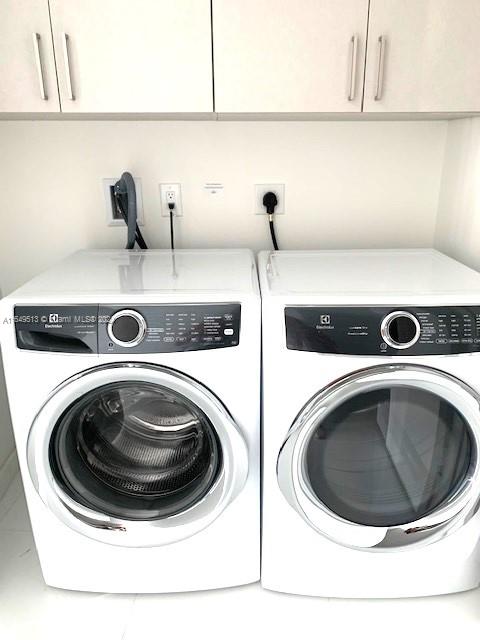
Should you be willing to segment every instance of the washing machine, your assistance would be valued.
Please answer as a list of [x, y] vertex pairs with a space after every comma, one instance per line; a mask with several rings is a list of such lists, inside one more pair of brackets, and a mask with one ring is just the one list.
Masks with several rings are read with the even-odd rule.
[[1, 335], [7, 388], [20, 466], [31, 523], [45, 581], [53, 587], [100, 592], [164, 592], [219, 588], [258, 581], [260, 568], [259, 502], [260, 304], [257, 273], [253, 256], [248, 250], [208, 251], [94, 251], [77, 253], [1, 300]]
[[263, 313], [263, 370], [264, 432], [262, 585], [271, 590], [329, 597], [409, 597], [453, 592], [476, 588], [480, 581], [480, 408], [480, 274], [431, 249], [383, 251], [262, 252], [259, 263]]

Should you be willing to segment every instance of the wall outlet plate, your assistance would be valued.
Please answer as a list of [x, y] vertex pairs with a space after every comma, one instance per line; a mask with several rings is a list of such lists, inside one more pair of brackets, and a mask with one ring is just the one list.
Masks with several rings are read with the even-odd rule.
[[[113, 197], [113, 187], [118, 180], [118, 178], [105, 178], [103, 181], [103, 187], [105, 203], [107, 226], [125, 226], [125, 221], [119, 215], [114, 206]], [[137, 223], [140, 227], [144, 225], [143, 206], [143, 202], [141, 182], [141, 178], [134, 178], [135, 187], [136, 189], [137, 211]]]
[[278, 199], [278, 203], [275, 209], [275, 215], [285, 214], [285, 184], [268, 184], [254, 184], [254, 214], [259, 215], [267, 215], [266, 210], [263, 204], [263, 197], [267, 192], [271, 191], [275, 193]]
[[167, 203], [172, 201], [172, 194], [174, 194], [175, 205], [174, 212], [174, 216], [183, 216], [183, 211], [181, 191], [181, 183], [159, 183], [161, 210], [162, 217], [170, 217], [170, 210]]

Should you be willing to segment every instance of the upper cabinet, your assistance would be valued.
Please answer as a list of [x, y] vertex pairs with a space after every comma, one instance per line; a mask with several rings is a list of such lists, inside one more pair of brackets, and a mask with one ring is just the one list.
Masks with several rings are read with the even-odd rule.
[[210, 0], [50, 0], [50, 6], [62, 112], [93, 113], [156, 113], [213, 112], [213, 95]]
[[375, 113], [480, 113], [480, 0], [211, 0], [0, 0], [0, 113], [22, 113], [58, 112], [99, 114], [103, 113], [202, 114], [216, 112], [225, 114]]
[[365, 87], [364, 112], [445, 112], [480, 111], [480, 0], [371, 0]]
[[216, 111], [225, 113], [246, 112], [258, 113], [273, 112], [360, 112], [362, 104], [363, 79], [369, 0], [212, 0]]
[[0, 0], [0, 112], [59, 112], [59, 103], [48, 6], [48, 0]]

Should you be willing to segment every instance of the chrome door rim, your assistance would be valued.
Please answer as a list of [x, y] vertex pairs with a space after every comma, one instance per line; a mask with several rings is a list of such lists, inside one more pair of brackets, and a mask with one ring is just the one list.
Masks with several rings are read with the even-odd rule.
[[[446, 535], [469, 520], [478, 510], [480, 503], [480, 467], [479, 462], [480, 440], [480, 398], [476, 392], [454, 376], [432, 367], [405, 365], [382, 365], [360, 370], [337, 381], [311, 398], [294, 421], [279, 454], [277, 464], [277, 476], [279, 487], [289, 503], [311, 527], [334, 541], [349, 547], [374, 551], [386, 551], [410, 548], [414, 545], [426, 544]], [[346, 520], [329, 509], [314, 493], [306, 477], [304, 463], [306, 446], [313, 431], [323, 419], [342, 403], [361, 392], [369, 391], [388, 386], [406, 386], [430, 391], [451, 403], [465, 419], [468, 425], [472, 444], [472, 456], [469, 471], [457, 490], [433, 512], [413, 522], [389, 527], [363, 525]]]
[[[158, 546], [171, 543], [192, 536], [211, 524], [238, 494], [246, 482], [248, 471], [248, 449], [244, 438], [229, 412], [214, 394], [195, 380], [178, 371], [157, 365], [142, 363], [116, 363], [92, 368], [67, 379], [52, 392], [34, 419], [27, 442], [27, 458], [31, 479], [42, 501], [62, 522], [83, 535], [110, 544], [135, 547]], [[170, 517], [151, 521], [138, 521], [124, 520], [106, 515], [79, 504], [62, 489], [56, 480], [50, 467], [48, 450], [51, 434], [59, 417], [69, 405], [89, 391], [109, 383], [140, 381], [165, 386], [176, 391], [197, 405], [210, 420], [218, 436], [222, 452], [222, 466], [214, 483], [206, 495], [199, 501], [188, 509]]]

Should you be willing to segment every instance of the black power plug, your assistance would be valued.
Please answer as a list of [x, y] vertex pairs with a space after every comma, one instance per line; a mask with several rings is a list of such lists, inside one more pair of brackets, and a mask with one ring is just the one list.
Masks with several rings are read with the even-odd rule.
[[278, 199], [275, 193], [271, 191], [269, 191], [264, 194], [262, 202], [264, 206], [269, 217], [269, 224], [271, 237], [273, 246], [275, 250], [278, 250], [278, 244], [277, 242], [274, 224], [274, 215], [275, 209], [278, 204]]
[[269, 191], [264, 194], [263, 199], [263, 206], [266, 208], [267, 214], [272, 215], [274, 214], [275, 209], [278, 204], [278, 199], [275, 193], [271, 191]]

